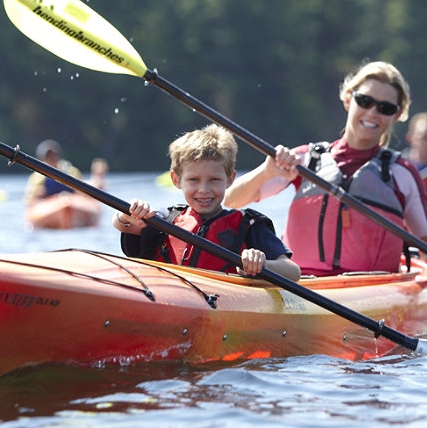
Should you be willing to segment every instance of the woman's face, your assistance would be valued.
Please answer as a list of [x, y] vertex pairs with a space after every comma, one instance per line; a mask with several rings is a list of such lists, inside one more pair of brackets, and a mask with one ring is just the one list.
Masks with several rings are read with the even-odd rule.
[[[390, 130], [401, 114], [400, 108], [393, 115], [386, 115], [379, 112], [376, 104], [372, 104], [369, 108], [364, 108], [358, 105], [352, 92], [346, 93], [343, 103], [345, 108], [348, 112], [348, 116], [344, 135], [350, 147], [359, 150], [364, 150], [371, 149], [379, 143], [382, 135]], [[369, 79], [362, 83], [356, 91], [360, 94], [367, 95], [379, 102], [385, 101], [397, 105], [398, 101], [398, 92], [392, 85], [373, 79]]]

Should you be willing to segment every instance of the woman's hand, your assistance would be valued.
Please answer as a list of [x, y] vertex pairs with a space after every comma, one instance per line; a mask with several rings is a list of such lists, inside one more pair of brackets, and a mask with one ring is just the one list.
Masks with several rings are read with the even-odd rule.
[[298, 169], [295, 167], [301, 163], [301, 158], [297, 155], [291, 150], [281, 145], [275, 147], [276, 151], [276, 155], [274, 159], [270, 157], [266, 159], [266, 163], [271, 163], [267, 167], [274, 171], [276, 176], [278, 175], [288, 179], [292, 181], [298, 176]]

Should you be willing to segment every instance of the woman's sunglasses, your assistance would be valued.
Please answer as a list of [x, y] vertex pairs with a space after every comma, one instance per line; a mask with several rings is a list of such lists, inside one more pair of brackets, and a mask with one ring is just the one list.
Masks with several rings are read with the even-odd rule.
[[379, 113], [387, 116], [391, 116], [395, 114], [399, 108], [399, 106], [390, 102], [386, 101], [376, 101], [372, 96], [362, 94], [356, 91], [353, 91], [352, 94], [358, 106], [359, 106], [365, 109], [369, 109], [375, 104], [376, 108]]

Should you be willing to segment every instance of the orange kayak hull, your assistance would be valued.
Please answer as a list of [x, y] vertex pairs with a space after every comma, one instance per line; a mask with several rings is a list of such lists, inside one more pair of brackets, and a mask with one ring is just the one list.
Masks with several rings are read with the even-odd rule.
[[[194, 269], [79, 250], [66, 250], [57, 252], [0, 255], [0, 339], [0, 375], [19, 367], [44, 363], [91, 365], [146, 363], [160, 361], [170, 361], [197, 364], [213, 361], [240, 361], [257, 358], [282, 358], [301, 355], [322, 354], [354, 360], [361, 360], [384, 355], [396, 350], [396, 344], [382, 337], [375, 339], [373, 333], [280, 288], [259, 280]], [[300, 284], [376, 320], [384, 319], [388, 326], [411, 336], [422, 334], [427, 318], [427, 272], [419, 261], [412, 272], [399, 274], [378, 274], [302, 279]]]
[[28, 207], [25, 214], [26, 221], [35, 228], [62, 229], [71, 229], [81, 227], [90, 227], [97, 226], [99, 222], [101, 214], [101, 206], [99, 202], [94, 199], [82, 194], [66, 192], [40, 200]]

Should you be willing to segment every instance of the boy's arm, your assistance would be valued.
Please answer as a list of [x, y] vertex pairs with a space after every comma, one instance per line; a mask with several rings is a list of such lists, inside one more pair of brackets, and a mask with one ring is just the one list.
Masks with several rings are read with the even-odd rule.
[[264, 267], [268, 269], [277, 273], [278, 274], [286, 277], [293, 281], [299, 281], [301, 275], [301, 271], [299, 266], [285, 255], [284, 254], [280, 256], [275, 260], [266, 260]]
[[244, 249], [241, 255], [242, 259], [243, 271], [238, 269], [239, 273], [250, 276], [256, 276], [262, 269], [264, 267], [293, 281], [299, 281], [301, 273], [299, 266], [290, 259], [283, 253], [274, 260], [266, 260], [265, 254], [260, 250], [251, 248], [251, 249]]
[[134, 223], [131, 222], [131, 217], [119, 211], [118, 211], [113, 214], [112, 221], [113, 226], [123, 233], [140, 236], [142, 232], [142, 228]]
[[112, 222], [113, 226], [123, 233], [137, 235], [141, 235], [142, 231], [147, 225], [144, 220], [144, 219], [153, 217], [156, 213], [156, 210], [153, 210], [147, 202], [137, 198], [133, 198], [130, 202], [130, 206], [129, 211], [130, 215], [123, 213], [119, 211], [113, 214]]
[[292, 253], [270, 227], [266, 221], [258, 220], [249, 228], [245, 241], [247, 248], [242, 253], [242, 262], [245, 272], [249, 275], [255, 275], [259, 273], [263, 266], [294, 281], [299, 281], [301, 273], [299, 266], [291, 260]]
[[140, 236], [125, 233], [121, 233], [120, 242], [123, 253], [127, 256], [151, 260], [155, 259], [161, 244], [163, 243], [166, 238], [164, 234], [154, 227], [150, 226], [146, 226]]

